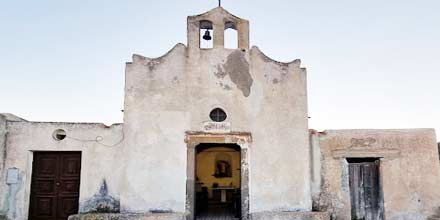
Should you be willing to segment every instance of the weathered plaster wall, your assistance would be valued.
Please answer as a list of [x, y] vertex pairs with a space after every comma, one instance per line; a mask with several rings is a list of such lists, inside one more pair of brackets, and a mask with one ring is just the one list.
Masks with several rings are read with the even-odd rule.
[[[296, 60], [290, 63], [280, 63], [270, 60], [260, 52], [258, 48], [233, 50], [220, 48], [205, 50], [194, 50], [179, 44], [164, 57], [151, 59], [135, 55], [132, 62], [127, 64], [126, 72], [125, 125], [127, 156], [132, 159], [126, 163], [125, 192], [121, 195], [123, 208], [127, 211], [143, 212], [156, 209], [184, 212], [186, 197], [185, 185], [186, 177], [186, 154], [185, 131], [204, 131], [204, 122], [210, 121], [209, 112], [216, 107], [222, 107], [228, 114], [227, 122], [231, 124], [231, 130], [239, 132], [251, 132], [254, 141], [250, 147], [250, 189], [251, 211], [280, 211], [311, 210], [307, 110], [306, 83], [306, 71], [300, 67], [300, 61]], [[139, 167], [145, 168], [145, 173], [139, 172]]]
[[0, 115], [0, 220], [2, 215], [6, 215], [7, 209], [6, 211], [7, 193], [7, 186], [5, 180], [5, 173], [6, 153], [6, 117], [1, 114]]
[[[169, 212], [185, 212], [189, 206], [186, 193], [187, 173], [187, 155], [186, 131], [206, 131], [205, 123], [210, 121], [209, 112], [218, 106], [228, 113], [227, 123], [231, 126], [227, 132], [245, 132], [251, 134], [252, 143], [236, 143], [242, 147], [247, 174], [243, 175], [249, 184], [243, 188], [244, 194], [249, 194], [250, 212], [311, 210], [310, 177], [310, 158], [308, 132], [306, 73], [298, 60], [288, 63], [281, 63], [269, 59], [256, 47], [249, 49], [249, 21], [233, 16], [220, 7], [204, 14], [188, 18], [188, 46], [179, 44], [163, 57], [152, 59], [137, 55], [133, 55], [133, 62], [127, 63], [126, 70], [124, 120], [124, 127], [118, 125], [108, 128], [98, 124], [8, 122], [8, 134], [6, 167], [18, 167], [21, 176], [20, 189], [17, 195], [17, 216], [24, 219], [27, 214], [33, 150], [77, 150], [83, 152], [83, 164], [81, 187], [81, 211], [91, 210], [88, 204], [97, 204], [93, 199], [109, 196], [120, 201], [120, 209], [122, 213]], [[199, 49], [199, 24], [201, 18], [213, 21], [214, 35], [214, 48], [207, 50]], [[238, 32], [238, 49], [224, 49], [223, 36], [226, 22], [234, 22]], [[59, 128], [65, 129], [71, 138], [58, 142], [52, 139], [52, 132]], [[119, 143], [121, 137], [125, 140], [113, 147], [107, 147], [96, 142], [96, 136], [102, 136], [105, 143]]]
[[[107, 180], [109, 193], [119, 200], [120, 185], [121, 161], [119, 156], [123, 148], [119, 144], [123, 138], [122, 131], [122, 125], [115, 125], [108, 127], [102, 124], [70, 123], [57, 123], [19, 122], [7, 121], [7, 128], [8, 133], [6, 154], [5, 169], [14, 167], [19, 169], [19, 182], [17, 185], [17, 192], [13, 199], [14, 204], [7, 206], [10, 219], [24, 220], [28, 217], [33, 151], [82, 151], [82, 160], [80, 194], [80, 207], [81, 211], [87, 211], [90, 207], [84, 207], [84, 202], [99, 193], [100, 187], [104, 179]], [[55, 129], [64, 129], [67, 133], [67, 138], [61, 141], [55, 140], [52, 136]], [[6, 190], [3, 188], [0, 192], [3, 196]], [[2, 179], [2, 185], [6, 182]]]
[[127, 64], [126, 73], [124, 118], [125, 125], [124, 130], [126, 137], [126, 151], [122, 152], [129, 160], [124, 163], [125, 171], [122, 177], [124, 190], [121, 194], [121, 207], [123, 212], [173, 211], [178, 212], [185, 212], [186, 174], [186, 161], [185, 130], [189, 130], [190, 124], [190, 115], [184, 111], [186, 105], [190, 105], [186, 99], [186, 92], [187, 80], [185, 60], [186, 49], [184, 45], [179, 44], [165, 56], [157, 59], [150, 59], [136, 55], [133, 56], [133, 62]]
[[296, 60], [288, 64], [279, 63], [269, 59], [254, 46], [251, 50], [251, 72], [256, 84], [252, 88], [253, 97], [245, 102], [247, 113], [246, 119], [255, 142], [251, 151], [251, 212], [268, 211], [286, 211], [311, 210], [310, 179], [310, 166], [308, 130], [307, 96], [306, 89], [306, 71], [300, 67], [300, 61]]
[[319, 144], [322, 154], [322, 185], [321, 200], [317, 201], [322, 209], [327, 209], [335, 214], [338, 219], [351, 220], [350, 207], [350, 199], [348, 179], [348, 165], [345, 158], [362, 158], [369, 157], [380, 158], [380, 174], [384, 200], [385, 216], [386, 220], [421, 220], [433, 214], [436, 208], [440, 207], [440, 165], [438, 159], [438, 152], [434, 129], [411, 129], [409, 130], [331, 130], [320, 133], [311, 133], [319, 138]]
[[310, 148], [311, 152], [310, 153], [311, 165], [310, 169], [311, 175], [311, 192], [313, 204], [312, 203], [313, 210], [320, 210], [319, 205], [320, 207], [319, 201], [321, 190], [321, 158], [322, 158], [321, 154], [321, 150], [319, 144], [319, 136], [317, 135], [317, 131], [313, 130], [310, 130]]

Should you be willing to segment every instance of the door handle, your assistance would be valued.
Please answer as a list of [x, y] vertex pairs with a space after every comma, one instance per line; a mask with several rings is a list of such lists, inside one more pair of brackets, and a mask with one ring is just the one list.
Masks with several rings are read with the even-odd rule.
[[56, 182], [56, 186], [60, 186], [62, 184], [60, 182]]

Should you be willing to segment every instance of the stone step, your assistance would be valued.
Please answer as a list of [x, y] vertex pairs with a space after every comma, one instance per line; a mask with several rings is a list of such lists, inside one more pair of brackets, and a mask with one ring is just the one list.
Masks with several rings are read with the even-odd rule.
[[81, 214], [73, 215], [69, 216], [68, 220], [186, 220], [186, 216], [182, 213], [162, 213], [140, 214], [107, 214], [97, 213], [95, 214]]
[[251, 219], [254, 220], [330, 220], [330, 213], [326, 212], [263, 212], [259, 213], [252, 213], [251, 215]]

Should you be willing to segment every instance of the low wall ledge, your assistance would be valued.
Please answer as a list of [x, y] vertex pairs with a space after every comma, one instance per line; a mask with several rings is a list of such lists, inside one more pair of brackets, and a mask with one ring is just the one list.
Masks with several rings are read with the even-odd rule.
[[261, 212], [257, 213], [252, 213], [251, 215], [251, 219], [254, 220], [330, 220], [330, 213], [326, 212]]
[[137, 214], [109, 214], [97, 213], [95, 214], [81, 214], [73, 215], [69, 216], [68, 220], [186, 220], [186, 215], [183, 213], [159, 213]]

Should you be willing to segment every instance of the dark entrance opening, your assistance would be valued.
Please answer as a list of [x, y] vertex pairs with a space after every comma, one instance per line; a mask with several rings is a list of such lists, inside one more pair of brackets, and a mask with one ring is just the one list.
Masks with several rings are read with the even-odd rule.
[[241, 219], [241, 157], [240, 146], [233, 144], [199, 144], [196, 148], [195, 166], [196, 170], [195, 193], [195, 212], [197, 220], [223, 219], [228, 220]]
[[31, 193], [30, 197], [29, 220], [67, 220], [69, 215], [78, 214], [81, 159], [81, 152], [34, 152], [32, 172]]
[[350, 188], [351, 212], [352, 220], [383, 220], [383, 200], [380, 182], [380, 172], [379, 174], [380, 160], [377, 158], [347, 158], [347, 162], [349, 163], [349, 184]]

